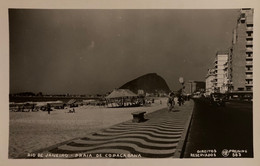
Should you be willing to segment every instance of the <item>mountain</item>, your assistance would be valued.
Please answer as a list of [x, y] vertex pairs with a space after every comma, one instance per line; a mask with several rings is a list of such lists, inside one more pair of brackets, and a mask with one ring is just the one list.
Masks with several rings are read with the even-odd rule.
[[170, 90], [165, 80], [160, 76], [155, 73], [150, 73], [145, 75], [144, 75], [137, 78], [133, 80], [128, 82], [119, 88], [120, 89], [128, 89], [136, 93], [139, 91], [137, 90], [143, 90], [148, 93], [162, 92], [166, 92], [166, 93], [170, 92]]

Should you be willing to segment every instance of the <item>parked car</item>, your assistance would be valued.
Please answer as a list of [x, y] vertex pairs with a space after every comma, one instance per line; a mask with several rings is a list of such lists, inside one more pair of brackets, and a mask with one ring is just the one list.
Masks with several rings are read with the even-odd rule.
[[193, 99], [197, 99], [202, 97], [202, 94], [198, 92], [197, 92], [193, 94], [192, 97]]
[[225, 102], [227, 101], [227, 96], [225, 94], [219, 93], [212, 93], [210, 96], [210, 103], [215, 106], [225, 106]]

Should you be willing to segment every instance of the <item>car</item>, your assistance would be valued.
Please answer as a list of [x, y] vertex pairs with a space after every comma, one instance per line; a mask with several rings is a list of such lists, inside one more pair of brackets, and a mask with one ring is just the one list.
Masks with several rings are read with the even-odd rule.
[[215, 106], [225, 106], [225, 104], [227, 100], [227, 96], [225, 94], [219, 93], [212, 93], [210, 96], [210, 103]]
[[198, 92], [195, 92], [192, 96], [193, 99], [198, 99], [202, 97], [202, 94]]

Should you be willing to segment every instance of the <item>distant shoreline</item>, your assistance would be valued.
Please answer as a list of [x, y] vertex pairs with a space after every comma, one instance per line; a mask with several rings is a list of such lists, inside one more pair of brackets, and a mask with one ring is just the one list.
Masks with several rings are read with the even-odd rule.
[[[104, 98], [102, 97], [83, 97], [75, 96], [77, 97], [71, 96], [10, 96], [9, 98], [9, 102], [21, 103], [28, 102], [40, 102], [55, 101], [59, 100], [60, 101], [67, 102], [72, 99], [75, 99], [80, 101], [85, 100], [96, 100]], [[154, 96], [155, 97], [146, 97], [149, 98], [155, 98], [153, 99], [159, 98]]]
[[96, 99], [100, 99], [100, 97], [80, 97], [64, 96], [53, 96], [55, 97], [47, 96], [10, 96], [9, 98], [9, 102], [17, 102], [15, 103], [24, 102], [38, 102], [51, 101], [55, 101], [59, 100], [65, 102], [67, 102], [72, 99], [83, 100]]

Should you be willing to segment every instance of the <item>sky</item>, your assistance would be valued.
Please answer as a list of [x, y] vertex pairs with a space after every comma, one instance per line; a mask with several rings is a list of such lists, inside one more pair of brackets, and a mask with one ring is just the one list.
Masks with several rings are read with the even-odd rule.
[[212, 69], [216, 52], [227, 50], [232, 44], [232, 31], [236, 26], [239, 10], [231, 9], [219, 10], [211, 9], [195, 10], [159, 9], [155, 10], [135, 9], [124, 10], [106, 9], [73, 10], [63, 9], [9, 9], [10, 62], [10, 93], [29, 92], [48, 94], [90, 94], [105, 93], [119, 87], [129, 81], [148, 73], [156, 73], [164, 78], [172, 91], [180, 88], [179, 77], [183, 77], [185, 81], [192, 80], [204, 82], [208, 67]]

